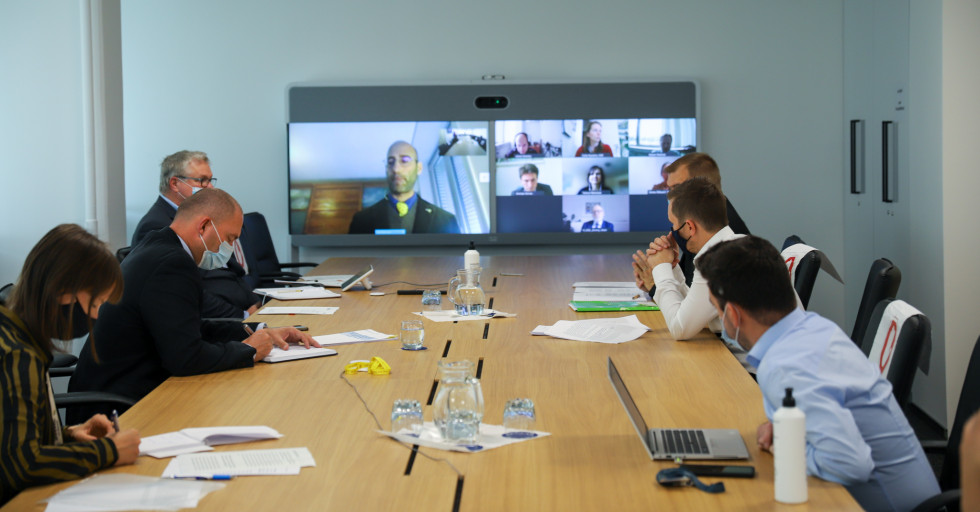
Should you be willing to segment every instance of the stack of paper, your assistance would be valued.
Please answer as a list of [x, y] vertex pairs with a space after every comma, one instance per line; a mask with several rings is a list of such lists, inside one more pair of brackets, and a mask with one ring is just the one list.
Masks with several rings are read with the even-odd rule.
[[534, 335], [546, 335], [558, 338], [581, 341], [617, 344], [637, 339], [650, 329], [639, 321], [635, 314], [626, 317], [614, 318], [604, 318], [574, 321], [568, 321], [562, 320], [557, 322], [552, 326], [538, 326], [530, 333]]
[[488, 450], [523, 441], [549, 436], [551, 433], [540, 431], [521, 431], [519, 436], [510, 436], [506, 434], [513, 432], [499, 425], [480, 424], [480, 432], [474, 444], [462, 444], [446, 441], [442, 438], [436, 426], [431, 422], [424, 422], [420, 435], [416, 435], [407, 430], [403, 430], [397, 433], [386, 431], [379, 431], [380, 433], [406, 443], [444, 450], [471, 453]]
[[164, 471], [162, 478], [183, 478], [227, 476], [266, 475], [286, 475], [299, 474], [300, 468], [316, 466], [314, 460], [307, 447], [297, 448], [238, 451], [227, 451], [212, 453], [196, 453], [179, 455], [170, 462]]
[[660, 309], [653, 302], [647, 301], [573, 301], [569, 303], [570, 308], [577, 312], [600, 312], [623, 311], [655, 311]]
[[336, 307], [278, 307], [266, 306], [254, 314], [267, 315], [332, 315], [340, 308]]
[[333, 298], [340, 297], [340, 294], [325, 289], [320, 287], [305, 286], [303, 287], [281, 288], [255, 288], [254, 292], [260, 294], [279, 300], [291, 300], [314, 299]]
[[272, 363], [302, 359], [329, 356], [338, 354], [335, 350], [327, 348], [320, 348], [314, 347], [306, 348], [302, 346], [291, 346], [289, 350], [285, 350], [273, 347], [270, 353], [262, 359], [263, 362]]
[[149, 455], [156, 458], [164, 458], [182, 454], [214, 450], [211, 446], [240, 443], [267, 439], [282, 438], [281, 434], [276, 430], [266, 426], [225, 426], [223, 427], [187, 428], [180, 431], [145, 437], [141, 439], [140, 448], [140, 455]]
[[319, 283], [320, 285], [328, 287], [341, 287], [343, 283], [350, 279], [354, 275], [308, 275], [302, 277], [302, 281], [313, 282]]
[[174, 511], [186, 508], [196, 508], [200, 500], [209, 493], [223, 488], [226, 484], [215, 482], [175, 480], [168, 480], [152, 477], [119, 473], [117, 474], [98, 474], [59, 492], [48, 499], [47, 512], [79, 512], [145, 510], [159, 510]]
[[635, 283], [629, 282], [577, 282], [573, 284], [574, 292], [572, 301], [625, 301], [642, 300], [646, 294], [641, 290], [636, 287]]
[[382, 341], [396, 339], [396, 335], [390, 335], [368, 329], [355, 331], [328, 335], [323, 335], [312, 337], [323, 346], [330, 345], [338, 345], [367, 342]]
[[485, 309], [481, 315], [461, 315], [452, 310], [440, 310], [416, 312], [414, 314], [422, 316], [427, 319], [437, 322], [479, 321], [491, 318], [503, 318], [516, 317], [517, 315], [513, 313], [508, 313], [497, 310], [489, 309]]

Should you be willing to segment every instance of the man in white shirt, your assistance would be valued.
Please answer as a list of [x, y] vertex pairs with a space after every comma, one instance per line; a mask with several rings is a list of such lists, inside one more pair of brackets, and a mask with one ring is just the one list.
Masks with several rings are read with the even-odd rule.
[[694, 177], [670, 189], [668, 196], [668, 217], [672, 227], [672, 232], [655, 240], [645, 254], [640, 253], [633, 256], [637, 267], [653, 269], [650, 273], [643, 273], [644, 286], [648, 289], [655, 285], [654, 300], [661, 309], [671, 335], [677, 340], [687, 340], [698, 334], [706, 326], [714, 332], [718, 332], [722, 329], [716, 311], [710, 302], [707, 281], [695, 269], [691, 286], [686, 285], [683, 271], [678, 264], [680, 260], [680, 249], [679, 244], [695, 255], [695, 262], [701, 252], [721, 242], [745, 236], [736, 234], [728, 225], [725, 197], [719, 188], [703, 177]]

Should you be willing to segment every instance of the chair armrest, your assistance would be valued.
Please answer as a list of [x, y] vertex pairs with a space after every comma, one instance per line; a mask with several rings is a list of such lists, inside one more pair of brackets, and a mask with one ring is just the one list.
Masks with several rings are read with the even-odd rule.
[[945, 440], [920, 440], [920, 443], [924, 451], [928, 453], [939, 453], [941, 454], [946, 452], [948, 442]]
[[317, 264], [306, 262], [294, 262], [292, 263], [280, 263], [279, 266], [281, 268], [286, 268], [307, 267], [316, 267]]
[[54, 398], [57, 409], [72, 406], [105, 403], [119, 404], [128, 407], [133, 405], [138, 401], [131, 398], [111, 393], [101, 392], [72, 392], [68, 393], [55, 394]]
[[51, 378], [58, 377], [69, 377], [73, 375], [75, 370], [75, 366], [70, 366], [66, 367], [51, 367], [49, 370], [49, 374]]
[[[929, 512], [945, 510], [959, 510], [959, 504], [961, 497], [961, 489], [955, 489], [946, 491], [927, 499], [914, 508], [912, 512]], [[955, 507], [949, 507], [955, 504]]]

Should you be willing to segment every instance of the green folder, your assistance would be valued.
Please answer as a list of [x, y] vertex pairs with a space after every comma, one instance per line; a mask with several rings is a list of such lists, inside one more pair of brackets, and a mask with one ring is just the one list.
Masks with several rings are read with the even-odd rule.
[[639, 301], [572, 301], [568, 304], [575, 312], [602, 312], [625, 311], [658, 311], [660, 308], [651, 302]]

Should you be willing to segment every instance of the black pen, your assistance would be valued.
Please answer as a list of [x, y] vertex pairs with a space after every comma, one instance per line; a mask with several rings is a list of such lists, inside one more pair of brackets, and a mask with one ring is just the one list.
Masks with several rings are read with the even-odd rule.
[[117, 410], [114, 409], [112, 412], [111, 420], [116, 433], [120, 433], [120, 428], [118, 420], [118, 415]]

